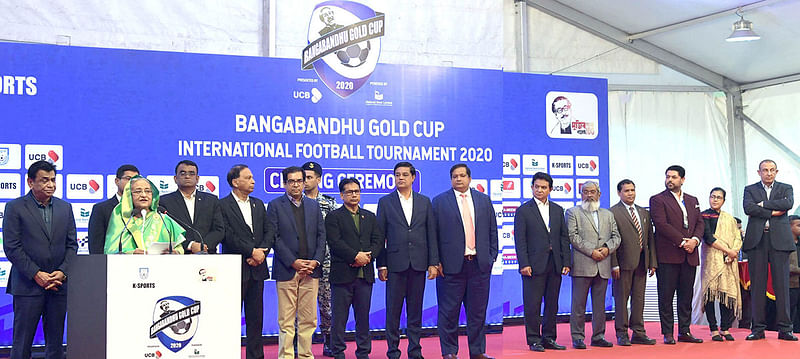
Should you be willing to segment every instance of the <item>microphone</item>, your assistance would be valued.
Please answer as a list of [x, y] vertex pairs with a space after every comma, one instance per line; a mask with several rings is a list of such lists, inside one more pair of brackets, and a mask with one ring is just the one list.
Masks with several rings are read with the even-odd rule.
[[[176, 217], [170, 217], [182, 226], [191, 230], [198, 235], [199, 239], [200, 239], [201, 251], [195, 254], [208, 254], [205, 249], [205, 245], [203, 237], [201, 233], [192, 226]], [[164, 214], [169, 215], [169, 214], [166, 208], [160, 205], [157, 210], [160, 213]]]
[[123, 221], [124, 229], [120, 234], [119, 238], [118, 239], [118, 250], [117, 254], [122, 254], [122, 238], [123, 234], [127, 231], [130, 232], [130, 231], [127, 226], [127, 224], [131, 222], [133, 218], [133, 214], [132, 212], [130, 217], [127, 221]]

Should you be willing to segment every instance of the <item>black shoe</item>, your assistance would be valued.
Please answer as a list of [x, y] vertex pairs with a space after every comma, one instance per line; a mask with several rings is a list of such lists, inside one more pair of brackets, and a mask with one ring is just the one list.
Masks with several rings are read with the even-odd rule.
[[727, 334], [723, 334], [723, 337], [726, 339], [724, 340], [731, 341], [735, 341], [735, 338], [729, 333]]
[[779, 332], [778, 337], [778, 339], [782, 340], [793, 341], [798, 341], [798, 338], [795, 336], [790, 332]]
[[591, 346], [598, 347], [613, 347], [613, 344], [610, 342], [604, 339], [600, 339], [598, 340], [592, 340], [591, 342]]
[[586, 349], [586, 345], [584, 344], [583, 340], [573, 340], [573, 348], [578, 349]]
[[754, 340], [758, 340], [765, 339], [765, 335], [764, 332], [753, 332], [744, 339], [750, 341]]
[[688, 333], [679, 334], [678, 339], [679, 342], [694, 343], [702, 343], [703, 341], [704, 340], [695, 337], [690, 333], [686, 332]]
[[531, 345], [529, 345], [529, 349], [530, 351], [539, 352], [544, 352], [545, 350], [545, 348], [539, 343], [535, 343]]
[[331, 337], [330, 333], [328, 333], [323, 336], [323, 353], [322, 351], [323, 356], [328, 357], [334, 357], [334, 355], [331, 348]]
[[713, 340], [711, 341], [723, 342], [724, 340], [723, 336], [719, 334], [715, 335], [713, 335], [711, 339]]
[[651, 345], [655, 345], [657, 341], [646, 336], [642, 337], [633, 336], [630, 341], [633, 344]]
[[672, 335], [664, 335], [664, 343], [670, 345], [674, 345], [677, 343]]
[[632, 345], [631, 341], [627, 338], [626, 337], [622, 337], [617, 339], [618, 345], [623, 346], [630, 346]]
[[541, 344], [545, 349], [560, 350], [566, 350], [566, 347], [558, 344], [552, 339], [544, 339]]

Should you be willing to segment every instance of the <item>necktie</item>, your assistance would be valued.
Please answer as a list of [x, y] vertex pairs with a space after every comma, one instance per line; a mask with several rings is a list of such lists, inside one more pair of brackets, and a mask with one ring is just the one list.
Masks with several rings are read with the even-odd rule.
[[475, 249], [475, 234], [474, 227], [468, 204], [466, 197], [466, 194], [460, 194], [461, 198], [462, 221], [464, 226], [465, 239], [467, 248], [471, 249]]
[[642, 243], [643, 238], [643, 234], [641, 226], [634, 211], [634, 207], [632, 206], [630, 207], [629, 207], [632, 220], [637, 230], [638, 234], [640, 248], [642, 248], [643, 242]]

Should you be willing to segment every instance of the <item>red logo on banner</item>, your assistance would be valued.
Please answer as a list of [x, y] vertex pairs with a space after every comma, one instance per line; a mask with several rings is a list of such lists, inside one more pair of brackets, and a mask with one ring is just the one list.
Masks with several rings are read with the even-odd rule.
[[59, 157], [57, 153], [55, 151], [51, 150], [48, 153], [48, 158], [49, 156], [52, 160], [54, 162], [58, 161]]
[[484, 185], [478, 184], [476, 186], [476, 190], [477, 190], [482, 193], [485, 193], [486, 191], [486, 189], [482, 186]]
[[572, 191], [571, 185], [568, 182], [564, 184], [565, 192], [568, 193]]
[[208, 192], [213, 192], [215, 191], [215, 187], [213, 183], [209, 181], [208, 180], [205, 184], [205, 187], [210, 191]]
[[100, 187], [98, 183], [94, 180], [90, 180], [88, 184], [90, 188], [89, 191], [91, 193], [95, 193]]
[[510, 190], [508, 191], [514, 190], [514, 182], [512, 181], [503, 181], [503, 190]]
[[597, 165], [594, 160], [591, 160], [590, 163], [589, 163], [593, 171], [597, 169]]
[[510, 164], [512, 169], [516, 169], [518, 166], [518, 165], [517, 161], [513, 158], [510, 160]]

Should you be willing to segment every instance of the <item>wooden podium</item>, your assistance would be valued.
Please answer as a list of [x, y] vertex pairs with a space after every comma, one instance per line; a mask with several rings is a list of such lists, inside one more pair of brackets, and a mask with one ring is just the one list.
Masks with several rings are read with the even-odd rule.
[[69, 269], [67, 337], [67, 358], [136, 358], [238, 358], [241, 354], [241, 340], [240, 257], [236, 255], [90, 255], [76, 257]]

